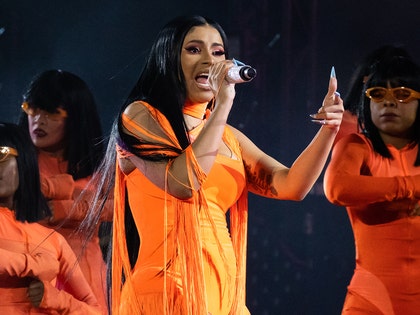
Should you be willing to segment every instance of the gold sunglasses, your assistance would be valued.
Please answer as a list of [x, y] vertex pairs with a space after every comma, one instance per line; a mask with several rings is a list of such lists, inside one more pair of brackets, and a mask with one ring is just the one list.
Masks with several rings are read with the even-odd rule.
[[34, 117], [40, 115], [42, 115], [47, 119], [54, 121], [59, 121], [66, 118], [68, 116], [67, 111], [61, 108], [56, 108], [56, 112], [52, 113], [38, 108], [31, 108], [27, 102], [23, 102], [21, 106], [22, 110], [29, 116]]
[[414, 99], [420, 99], [420, 93], [412, 89], [405, 87], [386, 88], [382, 87], [370, 87], [365, 92], [366, 96], [376, 102], [380, 102], [384, 100], [389, 94], [399, 102], [403, 103], [408, 102]]
[[10, 156], [18, 156], [18, 154], [17, 150], [11, 147], [4, 146], [0, 146], [0, 162], [2, 162], [6, 160]]

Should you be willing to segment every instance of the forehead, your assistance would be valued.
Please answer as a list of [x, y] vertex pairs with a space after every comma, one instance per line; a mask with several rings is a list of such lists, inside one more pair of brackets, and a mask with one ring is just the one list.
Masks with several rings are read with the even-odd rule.
[[184, 42], [184, 44], [188, 44], [190, 42], [200, 42], [214, 44], [223, 45], [223, 41], [221, 36], [217, 29], [209, 25], [204, 25], [200, 26], [196, 26], [190, 29], [190, 30], [185, 37]]

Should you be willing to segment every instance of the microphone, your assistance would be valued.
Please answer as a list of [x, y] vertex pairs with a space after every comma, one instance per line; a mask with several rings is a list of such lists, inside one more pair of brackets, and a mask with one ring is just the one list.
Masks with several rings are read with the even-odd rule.
[[255, 69], [248, 65], [235, 65], [229, 69], [227, 74], [226, 76], [226, 80], [231, 83], [239, 83], [248, 82], [252, 80], [256, 75], [257, 74], [256, 69]]

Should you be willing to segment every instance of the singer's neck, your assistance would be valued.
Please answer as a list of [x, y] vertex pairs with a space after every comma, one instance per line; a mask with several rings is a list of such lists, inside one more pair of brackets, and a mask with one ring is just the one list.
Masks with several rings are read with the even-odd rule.
[[208, 103], [208, 102], [204, 103], [185, 103], [183, 110], [184, 115], [188, 115], [198, 119], [204, 119], [205, 117], [206, 110]]
[[206, 110], [208, 103], [197, 103], [199, 104], [186, 103], [184, 106], [183, 110], [184, 116], [184, 120], [188, 131], [189, 131], [193, 130], [199, 126], [205, 121], [206, 111]]

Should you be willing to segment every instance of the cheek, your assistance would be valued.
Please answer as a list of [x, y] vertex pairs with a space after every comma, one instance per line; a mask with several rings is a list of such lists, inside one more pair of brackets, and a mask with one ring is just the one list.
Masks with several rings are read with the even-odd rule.
[[378, 117], [379, 119], [379, 114], [377, 109], [376, 106], [372, 105], [370, 106], [371, 118], [373, 122], [377, 121]]
[[187, 84], [189, 83], [192, 77], [191, 71], [192, 73], [191, 67], [187, 66], [189, 65], [182, 64], [181, 70], [182, 68], [182, 73], [186, 82], [187, 82]]
[[4, 187], [0, 187], [2, 190], [2, 194], [6, 193], [12, 195], [18, 189], [19, 183], [19, 179], [16, 161], [7, 161], [8, 165], [4, 167], [1, 171], [2, 178], [2, 183], [4, 182], [5, 185], [1, 185]]
[[406, 117], [408, 117], [408, 121], [409, 120], [411, 124], [415, 124], [414, 123], [416, 119], [417, 113], [417, 106], [412, 108], [406, 113]]
[[33, 118], [32, 118], [28, 115], [27, 119], [28, 123], [29, 130], [32, 130], [33, 126]]
[[10, 175], [12, 179], [13, 182], [11, 186], [12, 186], [12, 187], [15, 192], [18, 188], [19, 186], [19, 177], [17, 169], [15, 168], [11, 173]]
[[55, 123], [57, 124], [51, 127], [53, 127], [50, 131], [56, 141], [59, 142], [63, 140], [65, 135], [65, 122], [61, 122], [59, 123]]

